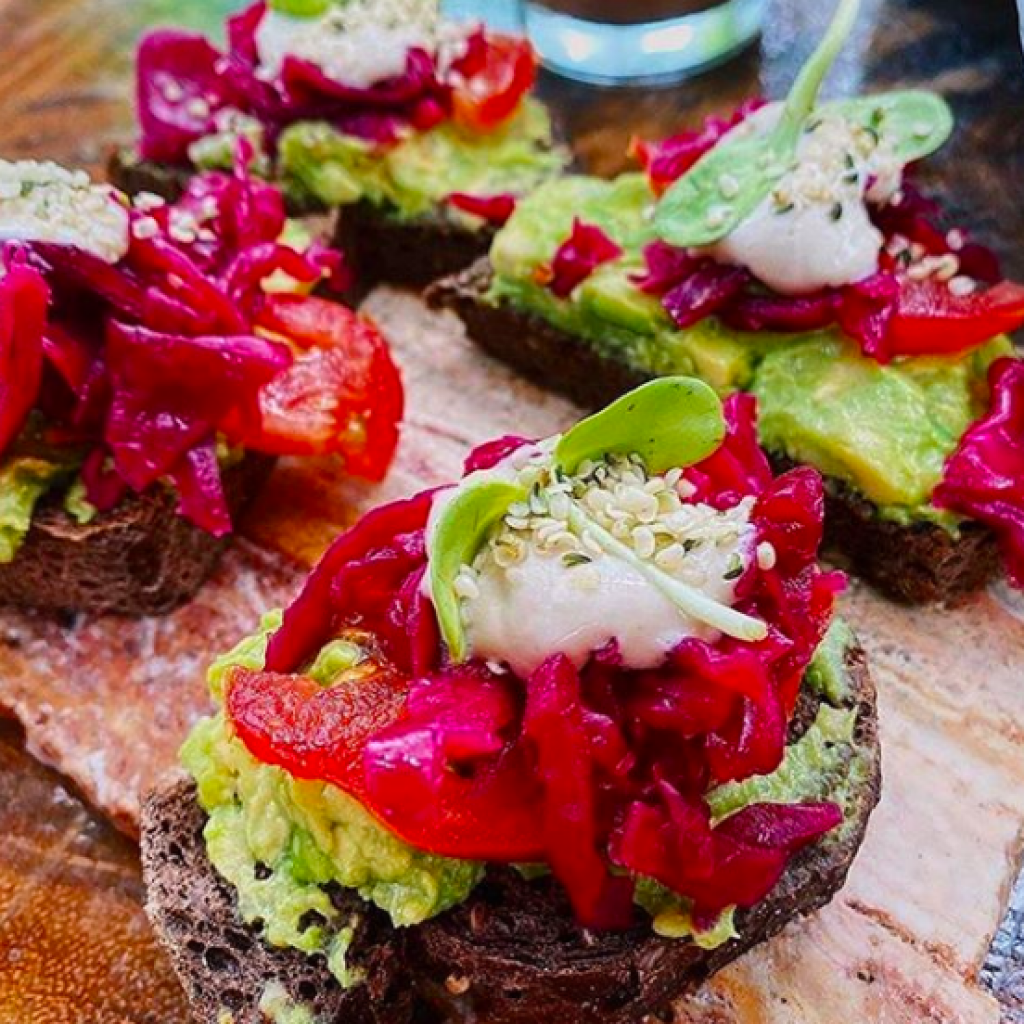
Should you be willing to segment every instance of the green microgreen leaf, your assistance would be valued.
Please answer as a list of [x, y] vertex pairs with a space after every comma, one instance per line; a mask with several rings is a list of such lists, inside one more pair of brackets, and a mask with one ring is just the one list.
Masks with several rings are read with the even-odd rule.
[[632, 548], [620, 541], [588, 516], [581, 506], [574, 502], [570, 508], [568, 523], [578, 536], [591, 535], [603, 551], [631, 566], [677, 606], [684, 614], [729, 636], [750, 642], [762, 641], [767, 635], [767, 628], [764, 622], [711, 599], [699, 590], [684, 583], [638, 556]]
[[446, 506], [437, 522], [431, 539], [430, 570], [431, 592], [443, 638], [453, 661], [460, 662], [466, 659], [468, 651], [459, 598], [455, 590], [455, 580], [463, 566], [471, 564], [486, 542], [493, 528], [499, 523], [513, 503], [527, 500], [528, 492], [521, 486], [504, 480], [484, 479], [461, 488]]
[[876, 131], [903, 165], [923, 158], [938, 150], [951, 136], [954, 126], [953, 114], [948, 104], [940, 95], [924, 90], [905, 90], [865, 96], [823, 104], [819, 109], [822, 113], [838, 114], [849, 120]]
[[[840, 0], [836, 13], [824, 38], [801, 70], [790, 92], [779, 121], [773, 131], [760, 137], [727, 140], [715, 146], [666, 192], [657, 206], [655, 224], [658, 234], [671, 244], [684, 247], [712, 244], [727, 236], [752, 213], [794, 164], [797, 147], [804, 125], [814, 109], [824, 79], [836, 59], [851, 31], [859, 10], [859, 0]], [[722, 187], [725, 180], [730, 184], [727, 190]]]
[[331, 6], [331, 0], [270, 0], [270, 6], [272, 10], [282, 14], [300, 17], [314, 17], [324, 14]]
[[712, 389], [701, 381], [685, 377], [665, 377], [647, 383], [614, 402], [603, 410], [579, 423], [562, 436], [554, 450], [555, 465], [570, 475], [586, 460], [597, 461], [608, 455], [640, 455], [650, 473], [661, 473], [673, 468], [693, 465], [710, 455], [721, 445], [726, 430], [721, 401]]

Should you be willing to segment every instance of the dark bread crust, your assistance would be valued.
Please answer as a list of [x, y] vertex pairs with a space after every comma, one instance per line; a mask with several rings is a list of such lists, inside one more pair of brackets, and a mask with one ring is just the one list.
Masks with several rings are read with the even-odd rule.
[[[780, 931], [786, 924], [825, 905], [843, 884], [881, 792], [875, 690], [860, 647], [846, 653], [851, 692], [843, 706], [856, 711], [855, 742], [870, 760], [865, 780], [855, 793], [853, 813], [841, 836], [830, 836], [797, 856], [772, 894], [757, 907], [736, 916], [740, 937], [713, 951], [653, 935], [649, 920], [638, 911], [636, 927], [623, 934], [593, 934], [577, 926], [563, 891], [551, 879], [528, 882], [512, 868], [493, 868], [466, 904], [405, 933], [375, 926], [357, 941], [354, 956], [383, 963], [371, 1007], [386, 1024], [404, 1021], [409, 1013], [408, 992], [416, 991], [415, 1021], [460, 1024], [536, 1024], [545, 1021], [579, 1024], [635, 1024], [649, 1015], [671, 1016], [671, 1004], [744, 952]], [[323, 1022], [363, 1022], [355, 993], [343, 994], [321, 960], [267, 947], [238, 920], [232, 889], [219, 878], [207, 859], [201, 833], [204, 818], [190, 785], [180, 784], [150, 798], [143, 815], [143, 864], [149, 891], [147, 909], [180, 974], [200, 1024], [217, 1024], [217, 1010], [227, 1002], [242, 1012], [235, 1024], [256, 1022], [252, 1009], [266, 980], [279, 979], [293, 995], [313, 1005]], [[791, 726], [790, 741], [803, 734], [819, 703], [808, 694]]]
[[383, 914], [368, 907], [356, 894], [339, 890], [332, 895], [340, 914], [355, 913], [360, 919], [348, 957], [350, 965], [367, 971], [366, 984], [345, 992], [329, 974], [324, 957], [310, 957], [296, 950], [272, 948], [263, 941], [258, 932], [238, 919], [234, 889], [216, 873], [209, 862], [202, 833], [207, 820], [196, 799], [194, 784], [181, 781], [152, 795], [145, 803], [142, 842], [143, 871], [147, 886], [146, 909], [186, 991], [196, 1021], [220, 1024], [221, 1011], [229, 1011], [233, 1024], [266, 1024], [258, 1005], [266, 985], [277, 981], [294, 1001], [308, 1005], [323, 1024], [403, 1024], [411, 1016], [412, 992], [399, 984], [401, 945]]
[[[954, 603], [984, 586], [999, 574], [1002, 564], [999, 546], [994, 533], [982, 523], [968, 520], [961, 525], [958, 537], [935, 524], [919, 523], [905, 525], [880, 519], [872, 503], [837, 481], [828, 481], [823, 549], [832, 560], [863, 578], [892, 599], [909, 604], [943, 601]], [[791, 468], [795, 464], [786, 459], [773, 459], [778, 471]]]
[[119, 147], [112, 152], [107, 164], [107, 174], [109, 181], [118, 189], [132, 198], [144, 192], [159, 196], [169, 202], [173, 202], [180, 198], [193, 174], [190, 167], [144, 161], [130, 147]]
[[[995, 534], [981, 523], [966, 522], [957, 538], [939, 526], [925, 523], [904, 525], [880, 519], [874, 506], [838, 482], [829, 479], [824, 549], [893, 600], [914, 604], [937, 600], [954, 601], [981, 587], [999, 572], [1000, 556]], [[650, 374], [603, 354], [593, 346], [535, 316], [484, 301], [493, 277], [488, 260], [480, 260], [466, 271], [436, 283], [425, 295], [430, 306], [452, 310], [463, 320], [470, 338], [492, 355], [515, 368], [538, 385], [557, 390], [586, 407], [602, 407], [650, 378]]]
[[[24, 542], [13, 561], [0, 567], [0, 604], [56, 612], [68, 611], [136, 616], [165, 614], [191, 598], [214, 569], [230, 538], [217, 539], [176, 514], [177, 496], [168, 488], [156, 486], [141, 494], [129, 496], [110, 512], [100, 515], [89, 525], [77, 525], [63, 509], [58, 497], [41, 502]], [[233, 520], [241, 514], [257, 494], [274, 466], [273, 458], [248, 453], [240, 463], [224, 471], [224, 485]]]
[[382, 282], [420, 289], [443, 277], [459, 272], [487, 254], [496, 230], [488, 225], [470, 229], [439, 213], [403, 222], [366, 201], [339, 209], [334, 245], [345, 253], [361, 284], [367, 288]]
[[[419, 289], [438, 279], [460, 271], [487, 253], [496, 230], [487, 225], [471, 229], [439, 213], [402, 221], [366, 201], [338, 210], [333, 245], [345, 253], [348, 265], [355, 273], [363, 294], [383, 282]], [[172, 201], [180, 196], [193, 173], [193, 169], [141, 161], [130, 149], [120, 149], [114, 152], [108, 164], [108, 176], [113, 184], [129, 195], [150, 192]], [[289, 215], [302, 216], [326, 212], [316, 201], [298, 202], [289, 197]]]

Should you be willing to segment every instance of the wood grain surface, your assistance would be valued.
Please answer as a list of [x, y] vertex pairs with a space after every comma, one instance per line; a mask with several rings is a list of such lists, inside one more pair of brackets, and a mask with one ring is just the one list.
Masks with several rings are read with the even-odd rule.
[[[180, 999], [144, 925], [134, 851], [86, 810], [76, 791], [105, 808], [126, 832], [133, 828], [139, 792], [171, 764], [187, 725], [206, 708], [201, 670], [211, 654], [253, 623], [260, 609], [285, 599], [330, 537], [364, 507], [452, 476], [471, 444], [509, 430], [540, 435], [560, 428], [577, 414], [567, 404], [530, 388], [470, 349], [454, 320], [432, 316], [412, 297], [381, 291], [370, 307], [393, 337], [411, 398], [399, 465], [378, 491], [350, 486], [332, 464], [282, 466], [217, 578], [195, 604], [161, 623], [57, 622], [0, 614], [0, 700], [26, 724], [28, 749], [60, 768], [78, 790], [24, 756], [17, 732], [0, 731], [0, 989], [0, 1023], [182, 1022]], [[680, 1019], [698, 1024], [773, 1022], [986, 1022], [1019, 1020], [1024, 1001], [1015, 988], [1012, 949], [991, 972], [1001, 1005], [977, 982], [1018, 870], [1024, 827], [1024, 618], [998, 594], [982, 594], [952, 613], [900, 611], [854, 586], [846, 608], [870, 648], [881, 690], [885, 796], [850, 884], [834, 905], [745, 959], [680, 1008]], [[866, 17], [834, 80], [834, 91], [921, 81], [941, 87], [961, 118], [955, 139], [929, 173], [929, 180], [1006, 258], [1008, 269], [1024, 279], [1022, 183], [1024, 179], [1024, 75], [1010, 0], [865, 0]], [[141, 26], [159, 17], [213, 24], [230, 4], [203, 0], [0, 0], [0, 157], [46, 157], [97, 169], [111, 144], [131, 138], [130, 50]], [[781, 93], [827, 19], [827, 5], [788, 0], [772, 5], [762, 48], [698, 81], [671, 90], [603, 92], [549, 80], [543, 86], [584, 163], [601, 174], [619, 169], [631, 134], [662, 135], [755, 92]]]

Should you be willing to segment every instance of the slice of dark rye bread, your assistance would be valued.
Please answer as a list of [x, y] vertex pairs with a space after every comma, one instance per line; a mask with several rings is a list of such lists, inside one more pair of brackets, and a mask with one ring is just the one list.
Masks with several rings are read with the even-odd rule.
[[[939, 526], [926, 523], [903, 525], [881, 519], [873, 505], [838, 481], [827, 479], [825, 552], [892, 598], [907, 603], [956, 600], [981, 587], [999, 571], [1000, 555], [995, 535], [981, 523], [966, 522], [956, 537]], [[650, 379], [650, 374], [611, 357], [580, 338], [506, 304], [494, 304], [485, 300], [494, 275], [486, 257], [458, 274], [436, 282], [425, 295], [433, 308], [453, 310], [462, 320], [470, 337], [487, 352], [508, 364], [539, 385], [559, 391], [585, 407], [601, 407]], [[779, 458], [778, 469], [793, 465]]]
[[[415, 288], [422, 288], [440, 278], [460, 271], [488, 252], [496, 229], [487, 225], [472, 229], [439, 212], [408, 220], [401, 220], [369, 202], [361, 202], [338, 210], [333, 244], [345, 253], [348, 264], [357, 277], [360, 287], [350, 298], [360, 297], [373, 286], [383, 282]], [[108, 163], [108, 174], [113, 184], [129, 195], [150, 192], [171, 201], [179, 197], [193, 173], [193, 169], [141, 161], [130, 149], [118, 149]], [[308, 203], [289, 201], [289, 214], [297, 217], [326, 213], [326, 208], [314, 201]]]
[[[202, 835], [205, 819], [190, 782], [172, 782], [147, 800], [143, 813], [142, 856], [148, 890], [147, 911], [188, 993], [197, 1024], [222, 1024], [218, 1013], [229, 1010], [234, 1024], [257, 1024], [263, 1020], [257, 1006], [268, 982], [281, 984], [293, 1000], [309, 1004], [320, 1024], [402, 1024], [411, 1019], [419, 1024], [635, 1024], [652, 1015], [670, 1021], [672, 1003], [746, 951], [779, 932], [789, 922], [823, 907], [842, 886], [881, 791], [875, 692], [862, 649], [853, 646], [845, 653], [849, 693], [840, 706], [856, 712], [854, 740], [869, 766], [851, 801], [853, 808], [845, 828], [799, 853], [768, 898], [735, 919], [740, 937], [708, 952], [689, 942], [657, 937], [642, 911], [630, 932], [598, 935], [578, 927], [562, 889], [551, 878], [528, 881], [512, 868], [493, 868], [465, 904], [418, 927], [394, 931], [379, 911], [361, 904], [359, 933], [349, 955], [368, 973], [367, 986], [344, 992], [328, 972], [324, 959], [271, 948], [238, 917], [233, 889], [210, 866]], [[790, 742], [797, 740], [813, 720], [821, 700], [805, 689], [790, 729]], [[339, 890], [333, 896], [342, 911], [360, 905], [356, 898]]]
[[[56, 612], [110, 613], [133, 616], [164, 614], [192, 597], [214, 569], [229, 539], [216, 538], [177, 515], [177, 496], [168, 487], [156, 486], [139, 495], [130, 495], [114, 509], [81, 526], [65, 513], [59, 496], [43, 500], [35, 512], [30, 530], [12, 563], [0, 564], [0, 604]], [[256, 496], [273, 467], [274, 459], [250, 453], [224, 472], [224, 486], [232, 518], [236, 519]]]

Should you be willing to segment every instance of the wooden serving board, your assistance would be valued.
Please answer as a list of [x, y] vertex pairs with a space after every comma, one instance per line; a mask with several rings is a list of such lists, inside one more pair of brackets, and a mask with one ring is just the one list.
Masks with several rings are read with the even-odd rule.
[[[207, 708], [202, 673], [209, 658], [254, 624], [261, 609], [286, 601], [324, 545], [363, 508], [455, 476], [469, 446], [504, 432], [545, 435], [572, 421], [579, 411], [521, 381], [471, 348], [454, 319], [431, 315], [411, 296], [380, 290], [368, 306], [392, 338], [409, 391], [409, 416], [397, 465], [381, 489], [354, 487], [332, 463], [282, 466], [217, 576], [192, 605], [161, 621], [49, 621], [26, 615], [0, 613], [0, 703], [23, 724], [27, 749], [61, 771], [67, 783], [21, 754], [15, 730], [0, 731], [0, 975], [0, 1024], [113, 1024], [124, 1021], [176, 1024], [184, 1019], [179, 993], [144, 924], [133, 848], [87, 812], [80, 797], [104, 809], [126, 833], [136, 827], [139, 794], [171, 766], [188, 725]], [[699, 1024], [845, 1024], [849, 1022], [993, 1022], [1014, 1019], [1012, 992], [1001, 1005], [976, 981], [1020, 866], [1024, 833], [1024, 619], [999, 595], [981, 594], [956, 611], [906, 611], [854, 585], [844, 607], [869, 648], [880, 693], [885, 782], [883, 800], [847, 887], [833, 905], [747, 957], [678, 1009], [681, 1020]], [[987, 209], [983, 226], [1024, 277], [1024, 254], [1011, 248], [1024, 222], [1015, 185], [1024, 155], [1024, 68], [1015, 54], [1009, 5], [868, 1], [865, 27], [840, 72], [843, 90], [855, 89], [864, 75], [876, 82], [938, 80], [966, 117], [953, 151], [940, 162], [936, 184], [958, 195], [959, 206]], [[47, 156], [86, 166], [101, 161], [107, 142], [130, 136], [125, 52], [151, 5], [102, 0], [0, 0], [0, 156]], [[664, 134], [690, 118], [759, 90], [778, 93], [820, 29], [823, 15], [794, 0], [773, 6], [761, 63], [754, 55], [684, 90], [603, 94], [557, 83], [547, 87], [586, 160], [611, 172], [631, 132]], [[178, 15], [207, 17], [216, 4], [197, 0], [170, 5]]]

